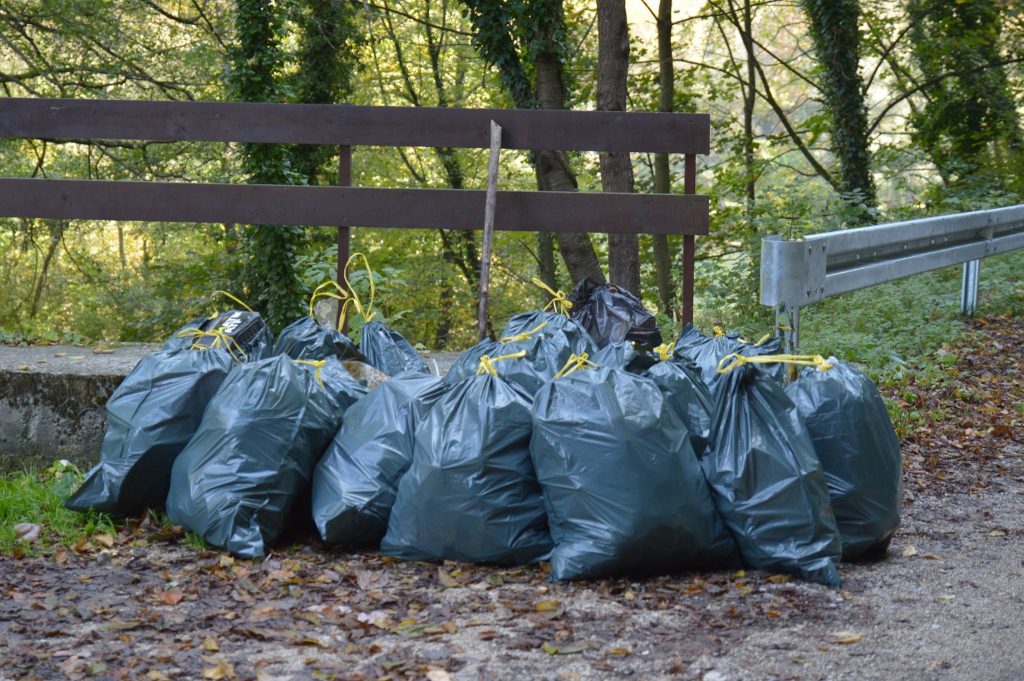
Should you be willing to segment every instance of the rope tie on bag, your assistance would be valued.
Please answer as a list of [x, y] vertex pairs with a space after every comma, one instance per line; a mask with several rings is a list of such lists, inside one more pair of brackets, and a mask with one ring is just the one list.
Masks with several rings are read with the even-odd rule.
[[716, 337], [721, 337], [726, 335], [724, 331], [721, 326], [717, 325], [716, 325], [714, 326], [713, 327], [713, 332]]
[[768, 355], [749, 357], [734, 353], [721, 358], [716, 371], [720, 374], [725, 374], [740, 366], [748, 364], [766, 364], [783, 363], [795, 366], [811, 366], [816, 367], [823, 372], [828, 371], [833, 365], [820, 355], [790, 355], [786, 354]]
[[480, 357], [478, 369], [476, 375], [490, 374], [495, 377], [499, 375], [494, 363], [500, 361], [511, 359], [518, 359], [526, 356], [526, 350], [495, 357], [491, 357], [486, 354]]
[[[193, 338], [191, 349], [206, 350], [210, 348], [226, 350], [237, 363], [242, 363], [248, 360], [247, 354], [232, 336], [220, 329], [204, 331], [194, 327], [189, 327], [178, 332], [177, 336], [181, 338]], [[210, 346], [196, 346], [195, 343], [201, 338], [214, 338]]]
[[569, 311], [573, 306], [573, 304], [562, 290], [554, 290], [538, 278], [532, 278], [532, 283], [550, 294], [552, 298], [543, 309], [546, 310], [550, 309], [567, 317], [570, 316]]
[[557, 380], [571, 374], [580, 369], [598, 368], [598, 365], [590, 361], [588, 353], [584, 352], [583, 353], [570, 355], [569, 359], [559, 372], [556, 373], [552, 380]]
[[[374, 275], [367, 258], [363, 253], [356, 252], [352, 254], [345, 266], [343, 272], [343, 277], [347, 290], [342, 289], [339, 285], [339, 292], [343, 295], [339, 300], [344, 300], [339, 319], [339, 329], [343, 326], [347, 319], [350, 307], [354, 307], [358, 315], [366, 322], [371, 322], [376, 313], [372, 311], [375, 297], [375, 288]], [[357, 260], [361, 259], [365, 267], [369, 284], [369, 303], [364, 306], [361, 300], [352, 287], [348, 276], [350, 268]]]
[[322, 378], [322, 371], [326, 364], [326, 360], [292, 360], [297, 364], [310, 366], [317, 368], [314, 374], [314, 378], [323, 390], [326, 388]]
[[220, 294], [226, 297], [232, 301], [236, 303], [249, 312], [253, 312], [252, 308], [235, 296], [230, 293], [226, 291], [220, 290], [216, 290], [211, 293], [211, 297], [217, 294]]
[[500, 338], [498, 342], [505, 343], [509, 343], [529, 340], [535, 334], [541, 330], [548, 324], [546, 320], [534, 328], [514, 335]]
[[664, 343], [654, 348], [654, 350], [658, 355], [661, 361], [667, 361], [671, 359], [672, 351], [674, 347], [668, 343]]

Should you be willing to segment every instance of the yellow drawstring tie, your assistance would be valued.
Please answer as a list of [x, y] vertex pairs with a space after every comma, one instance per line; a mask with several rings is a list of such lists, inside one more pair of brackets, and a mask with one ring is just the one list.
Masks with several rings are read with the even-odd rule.
[[726, 335], [724, 331], [721, 326], [716, 325], [714, 326], [713, 327], [713, 332], [715, 336], [719, 337], [724, 336]]
[[547, 325], [546, 320], [534, 328], [511, 336], [503, 337], [499, 339], [501, 343], [509, 343], [530, 340], [533, 334], [537, 333]]
[[[309, 317], [315, 320], [314, 309], [314, 305], [316, 301], [322, 298], [332, 298], [343, 302], [348, 296], [347, 292], [334, 280], [328, 280], [315, 288], [309, 300], [308, 309], [309, 307]], [[338, 291], [336, 292], [323, 290], [332, 286]], [[341, 330], [340, 323], [337, 328]]]
[[226, 297], [239, 305], [249, 312], [253, 312], [253, 310], [246, 304], [238, 298], [231, 294], [225, 291], [221, 290], [217, 290], [212, 292], [211, 297], [216, 294], [220, 294]]
[[[727, 373], [740, 366], [747, 364], [763, 364], [784, 363], [799, 366], [815, 366], [821, 371], [828, 371], [833, 366], [820, 355], [789, 355], [785, 354], [771, 355], [765, 355], [749, 357], [734, 353], [722, 358], [718, 364], [717, 373], [722, 374]], [[727, 364], [729, 360], [733, 361]]]
[[526, 350], [495, 357], [491, 357], [486, 354], [480, 357], [478, 369], [476, 375], [481, 375], [487, 373], [493, 376], [499, 375], [494, 364], [496, 362], [505, 360], [522, 358], [526, 356]]
[[[375, 296], [375, 289], [374, 274], [365, 255], [357, 252], [351, 255], [343, 270], [343, 277], [348, 291], [341, 290], [342, 296], [344, 300], [339, 319], [339, 328], [341, 328], [347, 320], [350, 306], [354, 307], [356, 311], [366, 322], [370, 322], [376, 314], [372, 312]], [[348, 276], [349, 269], [357, 259], [361, 259], [366, 269], [370, 290], [369, 302], [365, 307], [351, 285]]]
[[[209, 331], [203, 331], [197, 328], [190, 327], [180, 331], [177, 336], [181, 338], [194, 338], [191, 349], [198, 349], [205, 350], [209, 347], [217, 349], [225, 349], [237, 363], [242, 363], [247, 360], [247, 355], [242, 349], [235, 339], [219, 328]], [[209, 346], [195, 346], [195, 342], [199, 339], [204, 337], [210, 337], [214, 339], [213, 343]]]
[[292, 360], [297, 364], [306, 365], [317, 368], [314, 374], [314, 377], [322, 389], [326, 389], [322, 377], [322, 370], [326, 364], [326, 360]]
[[664, 343], [654, 348], [661, 361], [667, 361], [671, 359], [672, 352], [673, 346], [667, 343]]
[[532, 283], [551, 294], [552, 298], [544, 308], [545, 311], [550, 308], [555, 311], [569, 317], [569, 310], [574, 306], [562, 290], [554, 290], [538, 278], [533, 278]]
[[584, 352], [583, 353], [570, 355], [569, 359], [559, 372], [556, 373], [552, 380], [557, 380], [566, 376], [580, 369], [596, 368], [599, 366], [590, 361], [588, 353]]

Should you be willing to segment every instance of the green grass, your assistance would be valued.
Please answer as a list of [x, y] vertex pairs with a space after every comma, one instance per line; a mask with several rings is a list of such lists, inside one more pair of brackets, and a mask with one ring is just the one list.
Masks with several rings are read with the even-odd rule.
[[[100, 533], [114, 534], [116, 530], [112, 521], [107, 515], [99, 513], [77, 513], [63, 508], [62, 503], [83, 479], [77, 468], [65, 462], [58, 462], [41, 473], [29, 471], [0, 476], [0, 555], [40, 555], [59, 545], [73, 545], [80, 537]], [[13, 526], [20, 523], [31, 523], [41, 526], [40, 538], [32, 542], [19, 540]]]

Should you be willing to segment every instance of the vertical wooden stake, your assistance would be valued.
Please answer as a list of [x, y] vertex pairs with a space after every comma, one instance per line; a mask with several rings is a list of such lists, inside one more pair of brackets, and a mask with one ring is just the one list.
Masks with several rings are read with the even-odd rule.
[[[336, 280], [340, 286], [345, 287], [344, 276], [344, 269], [350, 256], [350, 225], [339, 225], [337, 229], [337, 275]], [[339, 150], [339, 173], [338, 186], [351, 186], [351, 167], [352, 153], [350, 145], [340, 145]], [[337, 325], [340, 320], [342, 306], [339, 300]], [[344, 324], [341, 329], [342, 333], [347, 333], [348, 320]]]
[[[692, 324], [694, 311], [695, 246], [695, 237], [691, 235], [684, 235], [683, 252], [683, 274], [682, 309], [682, 325]], [[696, 155], [688, 152], [684, 157], [684, 194], [695, 194], [696, 170]]]
[[493, 119], [490, 123], [490, 152], [488, 168], [488, 182], [486, 196], [479, 288], [478, 325], [478, 339], [483, 340], [487, 335], [487, 329], [489, 298], [489, 283], [496, 202], [496, 197], [502, 129]]

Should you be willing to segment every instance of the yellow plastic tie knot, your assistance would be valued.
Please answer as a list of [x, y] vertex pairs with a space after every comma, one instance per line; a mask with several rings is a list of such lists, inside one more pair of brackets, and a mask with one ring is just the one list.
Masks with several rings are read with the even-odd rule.
[[[181, 338], [193, 338], [192, 344], [189, 349], [198, 350], [205, 350], [209, 348], [226, 350], [237, 363], [241, 363], [247, 360], [247, 355], [233, 337], [228, 334], [221, 328], [205, 331], [192, 327], [180, 330], [177, 336]], [[194, 344], [201, 338], [212, 338], [213, 340], [210, 346], [198, 346]]]
[[509, 343], [529, 340], [535, 334], [541, 330], [547, 325], [547, 321], [545, 321], [532, 329], [511, 336], [503, 337], [499, 339], [501, 343]]
[[573, 306], [573, 304], [562, 290], [554, 290], [538, 278], [533, 278], [532, 283], [551, 294], [552, 298], [543, 309], [546, 310], [551, 309], [569, 318], [569, 311]]
[[524, 349], [518, 352], [495, 357], [491, 357], [486, 354], [480, 357], [477, 375], [481, 375], [486, 373], [495, 376], [499, 375], [495, 366], [495, 362], [511, 359], [517, 359], [525, 357], [527, 353]]
[[724, 336], [726, 335], [724, 331], [721, 326], [716, 325], [714, 326], [713, 327], [713, 332], [715, 336], [719, 337]]
[[323, 390], [326, 388], [322, 378], [322, 371], [326, 364], [326, 360], [292, 360], [297, 364], [310, 366], [316, 368], [314, 375], [314, 378]]
[[819, 371], [826, 372], [834, 366], [820, 355], [793, 355], [789, 354], [763, 355], [750, 357], [734, 353], [722, 358], [718, 364], [717, 370], [718, 374], [725, 374], [740, 366], [748, 364], [770, 364], [783, 363], [796, 366], [812, 366], [817, 367]]
[[222, 295], [226, 297], [239, 305], [249, 312], [254, 312], [248, 305], [232, 294], [222, 290], [216, 290], [212, 292], [211, 296], [218, 294]]
[[673, 346], [667, 343], [664, 343], [654, 348], [661, 361], [667, 361], [671, 359], [672, 352]]
[[[350, 307], [354, 307], [357, 313], [363, 318], [364, 322], [371, 322], [376, 313], [372, 311], [375, 297], [375, 284], [373, 272], [365, 255], [357, 252], [351, 255], [343, 270], [343, 277], [345, 284], [345, 289], [339, 288], [339, 292], [344, 300], [339, 319], [339, 329], [343, 326], [349, 313]], [[365, 267], [369, 284], [370, 294], [368, 303], [364, 306], [361, 300], [351, 285], [348, 274], [350, 268], [357, 260], [361, 259]]]
[[554, 375], [553, 380], [557, 380], [569, 375], [574, 372], [581, 369], [597, 368], [599, 366], [590, 361], [588, 353], [584, 352], [579, 354], [572, 354], [566, 363], [559, 372]]

